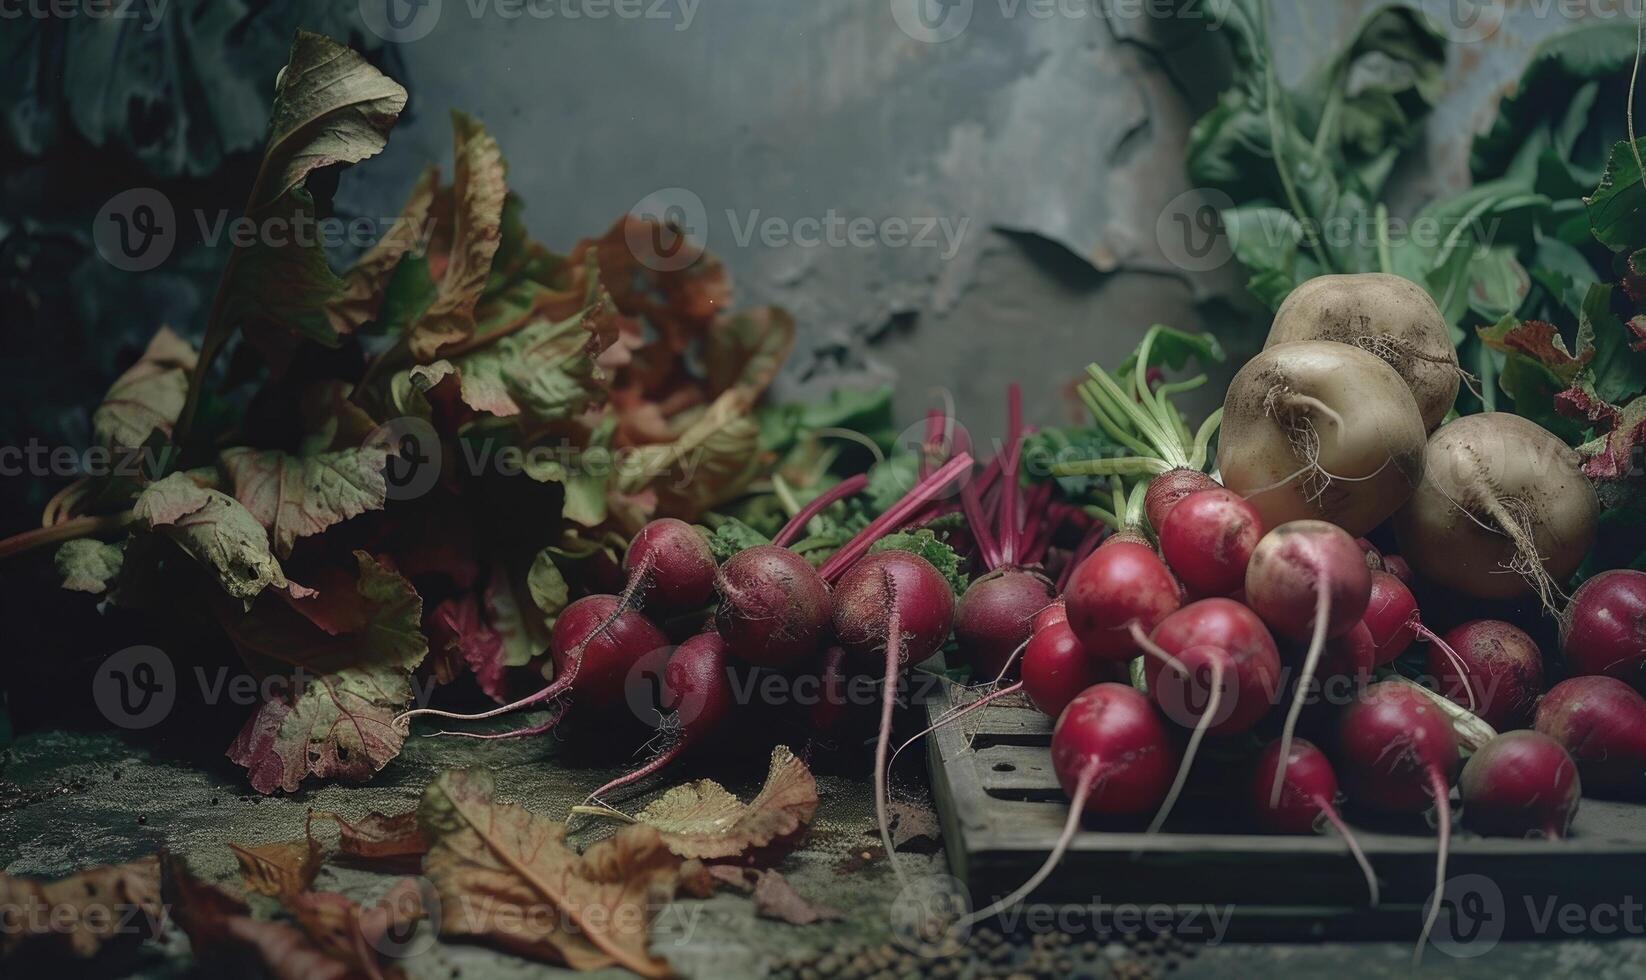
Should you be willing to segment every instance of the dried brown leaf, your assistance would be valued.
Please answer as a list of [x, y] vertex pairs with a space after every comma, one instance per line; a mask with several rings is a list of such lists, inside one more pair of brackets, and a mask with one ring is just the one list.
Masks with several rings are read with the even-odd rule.
[[162, 900], [159, 856], [150, 856], [131, 863], [85, 869], [58, 881], [45, 881], [0, 874], [0, 912], [6, 912], [0, 934], [0, 962], [22, 952], [40, 958], [37, 962], [88, 960], [112, 946], [132, 946], [161, 932], [166, 915]]
[[810, 901], [799, 894], [782, 874], [772, 870], [766, 870], [761, 873], [753, 892], [756, 915], [762, 918], [772, 919], [798, 925], [810, 925], [818, 922], [838, 920], [844, 917], [840, 911], [826, 905]]
[[646, 807], [636, 818], [639, 823], [656, 828], [669, 848], [682, 857], [753, 864], [771, 863], [791, 851], [808, 828], [819, 802], [816, 782], [808, 768], [784, 745], [773, 750], [766, 782], [759, 794], [746, 805], [714, 781], [701, 780], [675, 787]]
[[352, 822], [338, 814], [321, 811], [318, 815], [332, 819], [338, 825], [340, 832], [338, 848], [341, 855], [357, 863], [375, 865], [420, 867], [422, 856], [429, 850], [429, 842], [418, 822], [417, 812], [413, 810], [391, 816], [374, 810], [358, 821]]
[[242, 845], [230, 842], [228, 846], [235, 855], [246, 887], [255, 893], [285, 899], [306, 892], [312, 885], [318, 873], [323, 855], [321, 846], [312, 833], [313, 812], [305, 824], [305, 839], [256, 845]]

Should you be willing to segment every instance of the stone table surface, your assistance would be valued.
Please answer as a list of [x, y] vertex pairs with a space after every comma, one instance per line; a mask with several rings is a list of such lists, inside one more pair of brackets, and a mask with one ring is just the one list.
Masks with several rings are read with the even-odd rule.
[[[403, 755], [368, 786], [324, 786], [289, 797], [259, 797], [250, 792], [232, 766], [202, 762], [184, 734], [136, 737], [111, 733], [41, 732], [18, 736], [0, 758], [0, 865], [7, 873], [56, 877], [93, 864], [128, 861], [163, 847], [185, 857], [201, 877], [227, 883], [237, 876], [228, 842], [251, 844], [300, 838], [310, 808], [358, 818], [373, 809], [391, 813], [412, 808], [428, 779], [446, 767], [486, 764], [497, 770], [501, 797], [555, 817], [616, 769], [565, 759], [566, 745], [547, 738], [523, 743], [477, 743], [445, 739], [412, 739]], [[799, 927], [756, 918], [748, 898], [730, 894], [677, 904], [654, 928], [654, 947], [688, 977], [762, 977], [774, 960], [814, 948], [842, 951], [887, 942], [891, 929], [887, 909], [899, 889], [885, 861], [853, 859], [875, 844], [872, 794], [855, 758], [816, 765], [822, 802], [806, 845], [779, 866], [801, 894], [844, 912], [842, 921]], [[1410, 970], [1410, 947], [1399, 943], [1218, 945], [1203, 948], [1172, 975], [1185, 978], [1294, 976], [1514, 978], [1582, 975], [1591, 979], [1646, 976], [1646, 940], [1501, 943], [1484, 956], [1455, 960], [1431, 948], [1420, 970]], [[543, 975], [547, 967], [477, 946], [436, 942], [404, 963], [411, 978], [499, 978]], [[763, 745], [730, 752], [713, 775], [746, 800], [755, 792], [763, 772]], [[326, 864], [316, 886], [366, 901], [379, 895], [393, 878]], [[135, 973], [156, 978], [185, 973], [186, 939], [147, 945]], [[941, 853], [903, 855], [915, 875], [941, 871]], [[632, 813], [649, 793], [620, 801]], [[901, 778], [906, 787], [916, 787], [918, 768]], [[600, 825], [578, 834], [598, 837]], [[709, 774], [695, 769], [679, 778]]]

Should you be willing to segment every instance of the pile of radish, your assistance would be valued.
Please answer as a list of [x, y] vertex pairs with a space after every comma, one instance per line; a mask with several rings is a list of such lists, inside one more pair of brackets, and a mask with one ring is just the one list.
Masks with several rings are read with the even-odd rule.
[[[872, 778], [883, 837], [896, 868], [887, 825], [888, 773], [898, 679], [948, 647], [948, 666], [966, 665], [982, 690], [938, 726], [1018, 693], [1055, 720], [1051, 762], [1072, 806], [1063, 835], [1043, 869], [973, 920], [1022, 899], [1050, 873], [1086, 816], [1163, 831], [1207, 742], [1250, 759], [1245, 800], [1232, 801], [1261, 833], [1333, 833], [1365, 876], [1368, 901], [1379, 901], [1378, 877], [1345, 818], [1373, 812], [1437, 832], [1436, 888], [1443, 883], [1453, 815], [1478, 834], [1559, 837], [1569, 832], [1581, 793], [1646, 794], [1646, 572], [1609, 571], [1565, 592], [1596, 536], [1597, 498], [1564, 443], [1522, 418], [1491, 413], [1448, 420], [1461, 378], [1443, 317], [1424, 291], [1392, 276], [1330, 276], [1301, 287], [1278, 313], [1266, 348], [1235, 375], [1222, 409], [1192, 431], [1170, 399], [1205, 379], [1164, 384], [1152, 358], [1161, 327], [1115, 375], [1094, 366], [1078, 391], [1100, 430], [1124, 455], [1058, 464], [1053, 475], [1093, 478], [1104, 499], [1074, 501], [1020, 475], [1027, 430], [1014, 386], [1003, 446], [981, 467], [939, 414], [930, 417], [916, 484], [818, 567], [790, 547], [810, 520], [866, 489], [865, 477], [849, 478], [810, 503], [774, 538], [715, 563], [703, 531], [673, 520], [648, 524], [629, 547], [622, 593], [582, 598], [563, 612], [553, 633], [554, 680], [535, 694], [471, 716], [423, 709], [406, 715], [478, 720], [529, 707], [557, 707], [549, 720], [485, 738], [544, 733], [567, 714], [610, 711], [638, 661], [668, 644], [682, 614], [703, 628], [669, 653], [659, 703], [668, 740], [643, 767], [596, 790], [596, 797], [655, 775], [739, 714], [728, 677], [739, 669], [815, 676], [826, 697], [807, 714], [816, 735], [842, 729], [848, 714], [837, 692], [852, 677], [881, 684]], [[974, 576], [960, 589], [929, 560], [882, 538], [933, 527]], [[1439, 904], [1431, 901], [1421, 934], [1426, 938]]]

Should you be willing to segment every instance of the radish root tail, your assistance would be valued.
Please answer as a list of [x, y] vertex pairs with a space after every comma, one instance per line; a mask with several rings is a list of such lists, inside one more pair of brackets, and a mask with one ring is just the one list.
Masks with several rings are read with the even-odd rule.
[[1413, 967], [1420, 965], [1425, 948], [1437, 919], [1444, 893], [1451, 830], [1450, 789], [1446, 781], [1438, 771], [1431, 769], [1429, 776], [1437, 813], [1438, 825], [1438, 841], [1434, 891], [1419, 938], [1413, 953]]
[[1367, 883], [1370, 905], [1375, 908], [1380, 902], [1379, 884], [1370, 862], [1359, 844], [1357, 839], [1336, 809], [1328, 800], [1318, 799], [1316, 803], [1325, 819], [1330, 823], [1344, 841], [1361, 870]]
[[1324, 647], [1331, 608], [1330, 586], [1325, 574], [1317, 574], [1315, 616], [1310, 644], [1299, 675], [1297, 688], [1286, 716], [1280, 739], [1279, 757], [1270, 796], [1270, 806], [1278, 805], [1282, 790], [1286, 766], [1296, 727]]
[[1469, 711], [1477, 713], [1478, 709], [1473, 684], [1470, 678], [1471, 672], [1467, 664], [1455, 650], [1442, 638], [1430, 630], [1414, 615], [1408, 624], [1420, 638], [1437, 646], [1457, 671], [1467, 694]]
[[887, 618], [886, 653], [880, 724], [875, 756], [874, 791], [875, 811], [887, 859], [893, 869], [901, 888], [907, 886], [906, 875], [897, 857], [891, 836], [888, 801], [889, 789], [889, 764], [888, 755], [894, 710], [896, 705], [897, 687], [901, 664], [901, 626], [899, 612], [895, 598], [895, 587], [888, 578], [886, 586], [892, 600]]
[[1103, 764], [1094, 758], [1081, 773], [1070, 801], [1070, 810], [1063, 830], [1043, 865], [1018, 889], [981, 910], [968, 914], [956, 924], [955, 930], [968, 928], [1014, 906], [1033, 892], [1052, 872], [1061, 860], [1079, 827], [1087, 799], [1099, 782], [1098, 776]]
[[1209, 660], [1211, 671], [1211, 684], [1205, 709], [1195, 725], [1173, 783], [1156, 815], [1146, 830], [1146, 834], [1153, 834], [1158, 832], [1170, 814], [1185, 784], [1201, 742], [1210, 726], [1214, 723], [1221, 706], [1224, 671], [1221, 659], [1215, 657]]

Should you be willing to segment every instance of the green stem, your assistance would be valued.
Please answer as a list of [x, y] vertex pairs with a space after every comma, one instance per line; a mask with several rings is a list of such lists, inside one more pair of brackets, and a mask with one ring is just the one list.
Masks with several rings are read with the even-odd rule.
[[1497, 412], [1497, 366], [1491, 349], [1482, 343], [1477, 347], [1477, 372], [1479, 379], [1483, 412]]
[[773, 491], [788, 517], [792, 520], [800, 511], [802, 506], [794, 495], [792, 490], [780, 474], [774, 473], [772, 479]]
[[1208, 416], [1196, 434], [1190, 460], [1190, 468], [1203, 471], [1208, 460], [1210, 442], [1219, 429], [1225, 410], [1220, 407]]
[[1111, 438], [1141, 455], [1149, 455], [1153, 449], [1124, 431], [1116, 421], [1112, 419], [1100, 395], [1100, 391], [1095, 384], [1087, 383], [1077, 387], [1077, 393], [1090, 412], [1101, 429]]
[[[1270, 132], [1271, 148], [1277, 173], [1289, 206], [1301, 224], [1306, 242], [1327, 273], [1338, 271], [1330, 255], [1319, 240], [1312, 220], [1302, 205], [1286, 156], [1287, 152], [1281, 123], [1282, 93], [1272, 59], [1266, 65], [1265, 78], [1267, 102], [1266, 118]], [[1260, 16], [1264, 37], [1267, 33], [1267, 5], [1262, 5]]]
[[1377, 226], [1377, 241], [1380, 270], [1386, 274], [1392, 273], [1393, 267], [1388, 225], [1388, 211], [1386, 205], [1380, 202], [1376, 207], [1375, 211]]
[[1157, 475], [1170, 471], [1173, 467], [1155, 457], [1121, 457], [1071, 461], [1054, 464], [1051, 469], [1052, 475], [1060, 477], [1081, 476], [1122, 476]]

